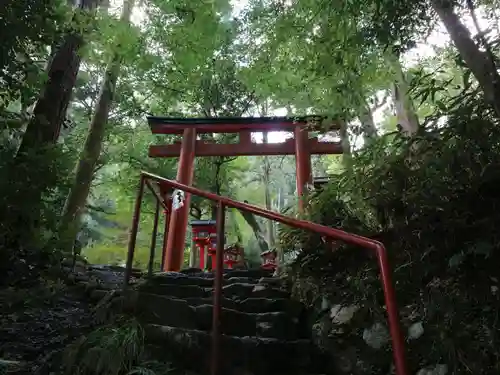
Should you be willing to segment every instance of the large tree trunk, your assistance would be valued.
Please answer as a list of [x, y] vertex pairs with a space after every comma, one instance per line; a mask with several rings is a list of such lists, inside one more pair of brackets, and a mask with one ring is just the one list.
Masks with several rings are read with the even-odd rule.
[[[101, 153], [102, 145], [110, 110], [112, 104], [121, 65], [121, 55], [116, 51], [107, 67], [98, 100], [95, 107], [88, 134], [76, 168], [74, 183], [64, 207], [60, 228], [60, 236], [61, 244], [64, 250], [69, 250], [73, 243], [78, 231], [81, 215], [86, 203], [94, 175], [95, 168]], [[125, 0], [121, 17], [122, 22], [128, 22], [130, 18], [134, 3], [134, 0]]]
[[432, 0], [432, 6], [445, 26], [460, 55], [477, 80], [484, 93], [486, 99], [493, 107], [498, 117], [500, 117], [500, 76], [497, 71], [494, 60], [486, 53], [482, 52], [472, 38], [469, 31], [462, 22], [454, 10], [453, 2], [449, 0]]
[[413, 136], [419, 131], [419, 122], [411, 99], [408, 93], [409, 89], [405, 73], [398, 57], [393, 55], [391, 58], [395, 76], [392, 93], [396, 116], [401, 132], [408, 136]]
[[[1, 222], [8, 226], [12, 225], [13, 230], [5, 233], [13, 233], [0, 240], [8, 243], [7, 247], [20, 249], [34, 246], [39, 250], [40, 244], [31, 242], [37, 236], [37, 232], [40, 228], [40, 213], [43, 208], [42, 195], [57, 184], [57, 174], [49, 157], [54, 156], [47, 152], [57, 141], [65, 118], [67, 109], [80, 65], [80, 50], [85, 42], [80, 30], [75, 29], [68, 32], [51, 53], [46, 67], [47, 81], [40, 93], [38, 100], [33, 106], [33, 114], [22, 137], [16, 156], [9, 164], [9, 177], [14, 178], [17, 187], [13, 190], [7, 192], [9, 202], [17, 202], [5, 213], [9, 215], [6, 219], [0, 218]], [[89, 14], [95, 7], [95, 0], [84, 0], [78, 7]], [[15, 234], [15, 228], [23, 228], [31, 235], [21, 237]]]
[[[65, 36], [60, 46], [52, 55], [47, 69], [48, 79], [36, 104], [33, 112], [33, 116], [28, 124], [18, 152], [18, 158], [23, 159], [25, 154], [33, 150], [56, 143], [60, 134], [60, 130], [64, 122], [68, 106], [71, 99], [71, 95], [75, 84], [81, 61], [80, 50], [84, 45], [85, 41], [83, 36], [78, 30], [74, 30]], [[89, 11], [93, 10], [96, 6], [98, 2], [95, 0], [84, 0], [79, 8]]]

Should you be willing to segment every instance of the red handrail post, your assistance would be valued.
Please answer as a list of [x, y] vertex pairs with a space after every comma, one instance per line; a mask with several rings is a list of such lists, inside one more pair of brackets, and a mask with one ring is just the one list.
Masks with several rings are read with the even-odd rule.
[[219, 375], [219, 369], [221, 353], [220, 354], [221, 338], [221, 314], [222, 294], [223, 272], [224, 239], [225, 221], [225, 205], [220, 201], [218, 202], [216, 222], [217, 230], [216, 259], [216, 265], [213, 296], [212, 346], [211, 365], [211, 375]]
[[124, 290], [128, 285], [128, 283], [132, 272], [132, 268], [134, 255], [140, 215], [142, 200], [144, 193], [144, 187], [146, 178], [144, 174], [141, 173], [140, 180], [134, 210], [128, 246], [127, 259], [125, 272], [124, 277]]
[[151, 242], [148, 266], [148, 277], [151, 277], [153, 272], [154, 260], [155, 255], [156, 241], [158, 226], [159, 217], [160, 205], [160, 201], [157, 197], [156, 202], [156, 206], [155, 210], [153, 226]]
[[161, 271], [165, 271], [166, 261], [166, 249], [168, 240], [168, 236], [170, 219], [170, 215], [172, 208], [172, 199], [170, 196], [166, 196], [166, 206], [165, 215], [164, 232], [162, 250], [161, 267]]
[[383, 286], [385, 302], [386, 306], [390, 333], [392, 340], [393, 355], [396, 375], [409, 375], [405, 355], [405, 348], [404, 337], [401, 328], [395, 292], [388, 260], [386, 248], [380, 243], [375, 243], [375, 249], [380, 269], [380, 275]]

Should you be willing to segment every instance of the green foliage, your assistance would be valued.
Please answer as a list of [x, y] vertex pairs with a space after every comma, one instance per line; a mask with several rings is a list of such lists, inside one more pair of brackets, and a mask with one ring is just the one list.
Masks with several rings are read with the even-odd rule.
[[20, 100], [23, 107], [31, 104], [37, 95], [37, 91], [40, 87], [40, 81], [43, 65], [36, 61], [46, 55], [45, 47], [54, 43], [59, 35], [60, 29], [67, 17], [67, 11], [63, 1], [58, 0], [44, 1], [37, 1], [33, 0], [21, 3], [14, 0], [3, 1], [0, 11], [0, 35], [2, 35], [2, 43], [0, 57], [0, 108], [2, 112], [12, 101]]
[[129, 321], [119, 321], [112, 325], [99, 328], [75, 342], [66, 350], [64, 361], [64, 374], [79, 375], [159, 375], [170, 373], [171, 369], [170, 365], [148, 359], [145, 352], [144, 333], [140, 325], [134, 320]]
[[[26, 156], [21, 164], [14, 160], [11, 154], [0, 158], [0, 175], [10, 177], [0, 181], [0, 245], [1, 269], [0, 284], [8, 280], [11, 284], [21, 281], [30, 283], [38, 275], [41, 269], [58, 260], [58, 253], [47, 246], [56, 229], [57, 223], [57, 216], [64, 203], [68, 187], [68, 178], [70, 167], [69, 158], [59, 147], [39, 150], [36, 155], [31, 154]], [[42, 196], [32, 193], [35, 188], [37, 192], [41, 192]]]
[[[311, 200], [310, 217], [313, 221], [379, 240], [387, 247], [397, 289], [398, 303], [402, 310], [403, 323], [408, 325], [421, 318], [429, 331], [428, 338], [410, 346], [410, 363], [416, 368], [439, 361], [442, 356], [454, 358], [467, 337], [468, 359], [466, 363], [450, 361], [453, 373], [467, 373], [466, 369], [499, 368], [489, 358], [499, 353], [493, 344], [484, 343], [480, 337], [482, 328], [473, 322], [471, 308], [482, 306], [482, 324], [492, 330], [496, 316], [489, 310], [498, 308], [498, 300], [490, 291], [491, 276], [496, 280], [496, 264], [500, 258], [500, 241], [495, 231], [500, 223], [498, 213], [500, 198], [497, 187], [500, 182], [500, 176], [497, 171], [500, 160], [500, 131], [496, 120], [477, 93], [467, 91], [454, 98], [444, 101], [447, 116], [443, 119], [441, 111], [428, 118], [428, 125], [421, 134], [411, 139], [387, 135], [353, 156], [353, 169], [342, 173]], [[296, 244], [301, 244], [302, 250], [289, 270], [297, 295], [312, 305], [323, 295], [335, 296], [337, 302], [364, 306], [360, 314], [366, 319], [385, 320], [384, 303], [378, 268], [371, 256], [359, 248], [348, 245], [333, 246], [316, 235], [283, 228], [280, 240], [284, 250], [296, 250]], [[443, 346], [435, 341], [439, 337], [448, 339], [455, 345]], [[429, 345], [438, 345], [439, 351], [428, 353]], [[346, 337], [355, 333], [348, 327]], [[458, 322], [471, 321], [464, 327]], [[421, 300], [422, 306], [414, 304]]]

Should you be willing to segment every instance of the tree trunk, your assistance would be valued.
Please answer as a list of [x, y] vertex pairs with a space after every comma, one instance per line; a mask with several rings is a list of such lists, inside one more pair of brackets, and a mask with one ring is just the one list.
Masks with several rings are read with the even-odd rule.
[[348, 123], [344, 121], [341, 121], [340, 126], [340, 137], [343, 155], [342, 153], [342, 163], [343, 163], [345, 167], [349, 167], [351, 164], [352, 156], [351, 152], [351, 148], [348, 131]]
[[[270, 169], [271, 169], [269, 160], [268, 156], [263, 156], [263, 180], [265, 191], [265, 206], [267, 210], [272, 210], [270, 187]], [[268, 245], [273, 249], [275, 241], [274, 230], [274, 222], [271, 220], [267, 220], [267, 229]], [[263, 143], [268, 144], [268, 133], [263, 131]]]
[[393, 99], [397, 121], [402, 133], [406, 134], [408, 136], [413, 136], [418, 132], [419, 126], [418, 118], [414, 109], [413, 103], [408, 93], [409, 90], [406, 76], [398, 56], [392, 56], [390, 57], [395, 75], [392, 92]]
[[[248, 212], [241, 210], [239, 210], [240, 213], [251, 228], [258, 242], [260, 248], [262, 253], [263, 252], [269, 250], [269, 246], [263, 234], [259, 224], [255, 216], [255, 215], [252, 214]], [[246, 200], [245, 203], [249, 203]]]
[[365, 144], [369, 144], [372, 141], [377, 138], [377, 131], [373, 117], [373, 114], [369, 104], [365, 98], [363, 98], [364, 103], [362, 109], [361, 107], [359, 119], [361, 123], [361, 129], [363, 137]]
[[[53, 54], [47, 70], [48, 78], [40, 97], [37, 102], [34, 109], [32, 118], [29, 122], [18, 152], [18, 158], [23, 159], [26, 154], [33, 150], [56, 143], [60, 134], [60, 130], [64, 122], [67, 110], [81, 62], [80, 49], [84, 46], [85, 42], [83, 35], [79, 32], [75, 30], [66, 35], [58, 49]], [[97, 5], [95, 0], [84, 0], [80, 7], [88, 12], [94, 9]]]
[[[72, 246], [75, 237], [78, 231], [81, 215], [86, 202], [94, 175], [95, 168], [101, 153], [102, 145], [110, 110], [112, 104], [121, 64], [121, 55], [116, 51], [107, 67], [97, 103], [96, 104], [86, 140], [76, 168], [74, 183], [65, 204], [64, 208], [59, 232], [62, 249], [67, 251]], [[128, 22], [134, 5], [134, 0], [125, 0], [121, 17], [121, 21]]]
[[498, 117], [500, 117], [500, 76], [497, 71], [494, 61], [486, 53], [482, 52], [472, 38], [469, 31], [461, 21], [457, 14], [454, 11], [453, 3], [449, 0], [432, 0], [432, 6], [445, 26], [460, 55], [477, 80], [484, 93], [486, 99], [493, 107]]

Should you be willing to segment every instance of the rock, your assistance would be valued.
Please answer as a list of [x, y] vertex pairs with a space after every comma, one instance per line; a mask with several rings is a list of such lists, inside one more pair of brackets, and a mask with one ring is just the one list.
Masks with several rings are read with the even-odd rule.
[[[212, 305], [213, 303], [213, 297], [193, 297], [191, 298], [186, 298], [184, 299], [190, 306], [195, 307], [203, 305]], [[241, 302], [230, 299], [223, 297], [222, 296], [221, 303], [221, 307], [231, 309], [242, 311], [243, 311], [240, 307], [240, 303]]]
[[228, 298], [238, 297], [242, 299], [251, 297], [252, 291], [254, 287], [254, 285], [252, 284], [238, 283], [232, 283], [234, 284], [229, 284], [223, 287], [222, 290], [223, 295]]
[[73, 268], [74, 265], [75, 269], [86, 269], [87, 267], [87, 263], [81, 260], [76, 260], [73, 265], [73, 259], [71, 258], [66, 258], [62, 260], [61, 265], [64, 267]]
[[199, 268], [192, 267], [190, 268], [184, 269], [179, 272], [186, 275], [189, 275], [197, 273], [203, 273], [203, 271]]
[[74, 278], [75, 282], [82, 281], [86, 282], [90, 280], [90, 276], [85, 274], [76, 274]]
[[[238, 337], [222, 335], [221, 340], [221, 352], [224, 359], [221, 363], [221, 373], [230, 374], [235, 367], [244, 368], [253, 374], [266, 375], [297, 373], [303, 373], [307, 370], [313, 371], [326, 359], [319, 355], [309, 340], [300, 340], [286, 341], [268, 338], [248, 337]], [[206, 370], [210, 359], [211, 336], [209, 333], [195, 330], [189, 330], [163, 326], [147, 325], [144, 327], [146, 340], [150, 344], [155, 345], [163, 356], [167, 353], [188, 368], [199, 371]]]
[[109, 291], [96, 289], [91, 292], [89, 296], [90, 300], [94, 302], [98, 302], [109, 293]]
[[206, 278], [190, 276], [190, 277], [182, 274], [178, 274], [182, 277], [175, 276], [170, 273], [164, 273], [158, 274], [152, 276], [148, 281], [149, 283], [160, 284], [183, 285], [191, 285], [205, 287], [213, 287], [214, 279], [212, 278]]
[[323, 295], [321, 302], [320, 311], [325, 311], [329, 309], [330, 307], [330, 303], [327, 298], [326, 299]]
[[280, 339], [293, 340], [298, 338], [298, 331], [295, 319], [291, 319], [285, 312], [272, 312], [268, 313], [254, 314], [256, 320], [257, 332], [257, 336], [264, 337], [271, 337]]
[[368, 329], [364, 329], [363, 334], [363, 339], [367, 344], [369, 346], [374, 349], [379, 349], [386, 345], [390, 341], [390, 336], [388, 330], [384, 324], [378, 322], [374, 324]]
[[[296, 318], [304, 311], [304, 307], [300, 302], [289, 299], [281, 298], [274, 299], [262, 298], [249, 298], [242, 300], [235, 300], [223, 297], [221, 301], [222, 308], [224, 308], [236, 310], [247, 313], [284, 312], [291, 318]], [[202, 305], [213, 305], [213, 297], [206, 297], [204, 298], [185, 298], [189, 305], [194, 307]]]
[[209, 291], [204, 288], [198, 286], [188, 285], [182, 285], [156, 284], [158, 285], [147, 283], [140, 284], [138, 288], [141, 292], [156, 294], [163, 296], [168, 296], [176, 298], [181, 298], [206, 297], [210, 295]]
[[186, 301], [159, 295], [133, 291], [126, 295], [125, 304], [125, 309], [130, 312], [135, 312], [141, 321], [154, 324], [174, 326], [182, 328], [189, 328], [194, 329], [198, 326], [194, 308], [190, 307]]
[[223, 276], [228, 279], [234, 277], [242, 277], [249, 278], [258, 279], [262, 277], [268, 277], [272, 276], [272, 271], [265, 270], [259, 269], [253, 269], [249, 270], [230, 270]]
[[326, 350], [328, 346], [329, 341], [329, 337], [331, 329], [332, 323], [328, 316], [324, 314], [324, 316], [314, 323], [311, 328], [311, 334], [313, 342], [320, 348]]
[[286, 312], [288, 316], [295, 318], [299, 316], [304, 310], [304, 306], [300, 302], [292, 300], [288, 298], [268, 298], [258, 297], [256, 298], [250, 298], [239, 301], [239, 310], [249, 312], [270, 312], [281, 311]]
[[223, 294], [225, 297], [232, 298], [246, 299], [247, 298], [288, 298], [290, 293], [260, 285], [249, 284], [239, 283], [233, 283], [235, 284], [230, 284], [223, 287]]
[[231, 277], [227, 279], [227, 284], [237, 283], [252, 284], [256, 284], [257, 282], [257, 280], [253, 278], [247, 277]]
[[438, 364], [434, 366], [431, 366], [421, 369], [417, 372], [417, 375], [446, 375], [448, 372], [448, 366], [445, 364]]
[[186, 278], [193, 277], [188, 274], [182, 272], [168, 271], [164, 271], [166, 272], [162, 272], [154, 273], [152, 276], [149, 280], [161, 279], [165, 278], [172, 279], [188, 279]]
[[4, 374], [15, 373], [21, 370], [26, 364], [22, 362], [18, 361], [13, 361], [4, 359], [0, 359], [0, 374]]
[[330, 310], [330, 317], [334, 324], [345, 324], [349, 322], [353, 317], [355, 313], [359, 310], [359, 306], [356, 305], [344, 306], [338, 304], [333, 306]]
[[[223, 308], [221, 310], [220, 325], [222, 333], [234, 336], [256, 336], [257, 332], [256, 321], [252, 315], [234, 310]], [[212, 328], [213, 305], [201, 305], [195, 308], [197, 329], [210, 332]]]
[[282, 281], [281, 279], [274, 277], [262, 277], [258, 280], [258, 284], [266, 284], [271, 286], [275, 286], [279, 287], [281, 285]]
[[420, 338], [423, 334], [424, 332], [423, 324], [420, 320], [420, 322], [417, 322], [411, 325], [408, 330], [408, 336], [409, 340], [416, 339]]
[[[283, 312], [257, 313], [246, 313], [235, 310], [223, 308], [221, 311], [221, 317], [220, 321], [222, 333], [234, 336], [249, 336], [268, 337], [282, 339], [297, 339], [297, 332], [294, 322]], [[212, 330], [213, 305], [202, 305], [195, 308], [197, 325], [198, 330], [208, 331]]]
[[263, 285], [258, 284], [257, 286], [256, 284], [252, 290], [252, 292], [257, 292], [262, 291], [266, 289], [266, 287], [267, 286]]

